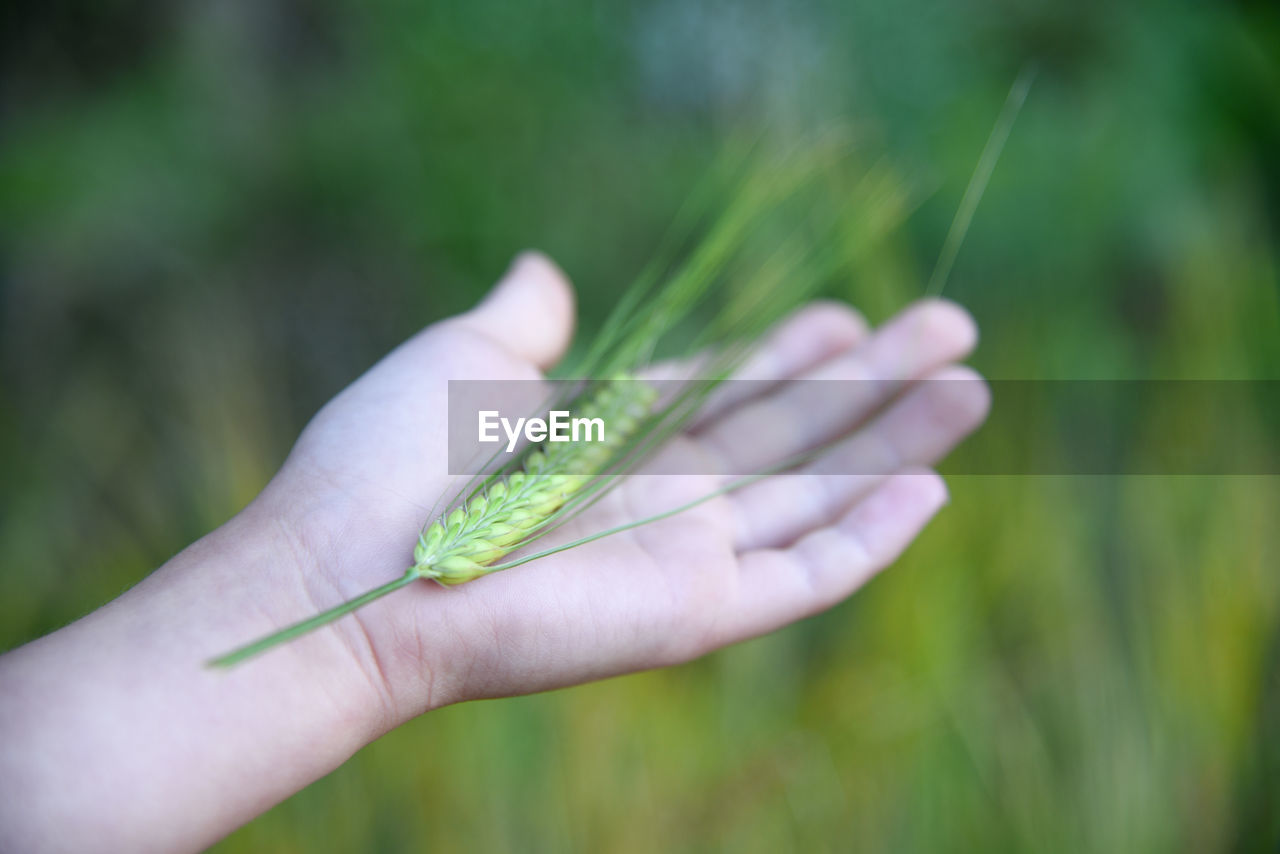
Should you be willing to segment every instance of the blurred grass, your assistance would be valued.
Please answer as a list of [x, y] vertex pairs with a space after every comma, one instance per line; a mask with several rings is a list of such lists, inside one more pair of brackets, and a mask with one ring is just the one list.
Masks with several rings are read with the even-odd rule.
[[[1030, 57], [1043, 69], [961, 253], [947, 293], [975, 311], [985, 338], [974, 363], [996, 378], [1277, 378], [1280, 374], [1280, 16], [1270, 4], [978, 2], [778, 3], [371, 2], [15, 5], [6, 10], [0, 90], [0, 648], [19, 644], [97, 607], [244, 505], [274, 471], [303, 422], [326, 398], [424, 322], [470, 304], [526, 244], [549, 250], [576, 279], [588, 330], [641, 266], [685, 194], [733, 133], [763, 127], [796, 131], [845, 119], [931, 194], [907, 227], [866, 260], [842, 293], [879, 321], [920, 293], [971, 169], [1014, 73]], [[383, 738], [340, 770], [231, 836], [216, 851], [602, 850], [1273, 851], [1280, 842], [1280, 580], [1280, 486], [1273, 477], [951, 477], [953, 502], [894, 570], [831, 614], [684, 667], [536, 697], [444, 709]], [[1274, 435], [1275, 425], [1259, 419], [1240, 435]]]

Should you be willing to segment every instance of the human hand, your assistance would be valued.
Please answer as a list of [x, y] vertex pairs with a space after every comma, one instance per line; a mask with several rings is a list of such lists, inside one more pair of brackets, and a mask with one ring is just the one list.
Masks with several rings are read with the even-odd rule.
[[[392, 725], [436, 706], [462, 700], [531, 692], [688, 660], [735, 641], [770, 631], [839, 602], [897, 556], [945, 501], [945, 486], [928, 468], [982, 420], [987, 409], [987, 388], [972, 371], [951, 365], [972, 349], [976, 330], [967, 315], [949, 302], [917, 303], [873, 334], [851, 309], [832, 303], [811, 304], [780, 324], [738, 374], [751, 380], [857, 380], [837, 386], [842, 400], [813, 400], [813, 384], [783, 384], [752, 400], [724, 398], [766, 388], [767, 382], [736, 385], [688, 432], [667, 443], [649, 470], [702, 472], [706, 474], [631, 476], [601, 502], [537, 544], [540, 549], [656, 514], [720, 489], [732, 475], [780, 462], [862, 424], [860, 431], [799, 471], [767, 478], [676, 515], [450, 589], [420, 582], [333, 625], [377, 692]], [[299, 577], [318, 607], [326, 607], [402, 575], [425, 517], [452, 485], [445, 466], [447, 382], [459, 379], [537, 380], [567, 348], [573, 324], [572, 294], [562, 274], [541, 255], [523, 254], [488, 299], [470, 313], [431, 326], [396, 350], [329, 403], [307, 427], [282, 471], [248, 512], [273, 517], [290, 536]], [[912, 387], [884, 413], [862, 422], [906, 387]]]
[[175, 851], [200, 849], [331, 770], [381, 733], [433, 707], [470, 699], [529, 692], [686, 660], [742, 638], [769, 631], [841, 600], [895, 558], [945, 500], [944, 484], [926, 467], [981, 421], [987, 406], [986, 388], [973, 372], [952, 365], [974, 345], [974, 325], [959, 308], [939, 302], [918, 303], [872, 334], [850, 309], [827, 303], [804, 308], [773, 332], [739, 375], [764, 381], [801, 377], [868, 380], [839, 387], [850, 393], [814, 402], [794, 383], [755, 400], [732, 399], [736, 385], [653, 462], [655, 469], [722, 474], [635, 475], [538, 547], [644, 518], [717, 490], [729, 472], [752, 471], [862, 423], [867, 414], [908, 385], [889, 408], [803, 471], [770, 477], [676, 515], [450, 589], [419, 583], [229, 671], [201, 667], [210, 657], [401, 575], [425, 518], [449, 485], [445, 452], [448, 379], [538, 379], [566, 347], [572, 328], [572, 295], [561, 274], [541, 256], [525, 255], [478, 309], [430, 327], [400, 347], [331, 401], [306, 428], [282, 469], [252, 504], [115, 601], [52, 634], [0, 657], [0, 849], [30, 851]]

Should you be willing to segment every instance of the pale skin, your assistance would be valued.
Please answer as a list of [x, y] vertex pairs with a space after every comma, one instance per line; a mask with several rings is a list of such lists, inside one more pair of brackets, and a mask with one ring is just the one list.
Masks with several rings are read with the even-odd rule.
[[[69, 626], [0, 657], [0, 851], [197, 851], [343, 763], [359, 748], [407, 720], [450, 703], [546, 690], [689, 660], [736, 641], [760, 635], [837, 604], [895, 560], [946, 501], [945, 484], [928, 468], [985, 418], [988, 394], [975, 373], [956, 365], [975, 346], [975, 325], [960, 308], [937, 300], [916, 304], [874, 332], [849, 308], [830, 303], [812, 304], [780, 323], [741, 370], [744, 378], [868, 378], [867, 393], [826, 409], [788, 405], [785, 389], [753, 400], [722, 399], [664, 451], [696, 471], [736, 471], [782, 459], [836, 432], [858, 431], [805, 471], [772, 477], [673, 517], [454, 588], [418, 582], [333, 624], [228, 671], [205, 668], [208, 659], [403, 574], [425, 516], [450, 485], [443, 452], [447, 379], [538, 378], [561, 357], [573, 333], [573, 294], [561, 271], [540, 255], [525, 253], [476, 309], [427, 328], [383, 359], [314, 416], [280, 471], [249, 506], [116, 600]], [[653, 514], [715, 489], [726, 477], [705, 475], [635, 477], [542, 546]], [[833, 474], [865, 456], [894, 474]], [[891, 408], [869, 421], [866, 414], [905, 387]], [[909, 385], [927, 377], [969, 381]], [[784, 429], [751, 430], [762, 418]]]

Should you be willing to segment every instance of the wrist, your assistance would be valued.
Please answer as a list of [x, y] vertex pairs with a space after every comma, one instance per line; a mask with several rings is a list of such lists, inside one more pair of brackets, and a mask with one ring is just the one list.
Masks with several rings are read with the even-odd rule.
[[363, 621], [353, 614], [266, 650], [227, 668], [209, 666], [210, 661], [307, 619], [349, 597], [290, 519], [256, 502], [174, 559], [178, 572], [193, 564], [217, 580], [218, 594], [227, 598], [220, 608], [240, 615], [218, 633], [216, 645], [211, 642], [200, 665], [216, 676], [270, 670], [302, 691], [307, 686], [321, 686], [334, 704], [334, 711], [351, 731], [364, 734], [362, 744], [397, 724], [388, 685], [371, 637]]
[[[332, 487], [287, 467], [253, 504], [215, 534], [257, 543], [256, 550], [270, 554], [278, 576], [268, 628], [243, 637], [219, 655], [292, 626], [401, 578], [413, 559], [403, 519], [352, 526], [352, 498], [344, 492], [341, 500], [334, 499]], [[344, 676], [346, 681], [362, 686], [357, 699], [364, 716], [373, 720], [376, 735], [425, 712], [463, 699], [448, 687], [456, 682], [446, 675], [452, 631], [435, 637], [456, 599], [432, 584], [414, 582], [314, 630], [278, 645], [234, 668], [249, 667], [289, 650], [313, 665]], [[416, 530], [419, 508], [413, 506], [410, 523]]]

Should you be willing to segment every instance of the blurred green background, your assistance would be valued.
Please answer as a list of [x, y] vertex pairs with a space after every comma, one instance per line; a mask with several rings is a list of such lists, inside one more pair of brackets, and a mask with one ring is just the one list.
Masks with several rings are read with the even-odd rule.
[[[302, 425], [324, 400], [422, 324], [474, 302], [523, 246], [544, 248], [576, 279], [588, 331], [645, 262], [679, 204], [730, 137], [764, 127], [800, 131], [844, 121], [926, 194], [920, 209], [839, 288], [875, 321], [921, 294], [947, 226], [1012, 79], [1029, 59], [1041, 69], [946, 290], [976, 314], [985, 338], [973, 362], [992, 378], [1280, 378], [1280, 11], [1274, 4], [1004, 0], [576, 2], [572, 0], [155, 2], [148, 0], [15, 1], [0, 12], [0, 649], [51, 631], [108, 600], [246, 504], [279, 464]], [[952, 503], [894, 570], [830, 614], [687, 666], [546, 695], [445, 709], [404, 727], [214, 848], [220, 852], [484, 850], [617, 851], [1275, 851], [1280, 841], [1280, 489], [1277, 477], [955, 477]], [[1263, 421], [1237, 425], [1243, 436], [1267, 431]]]

